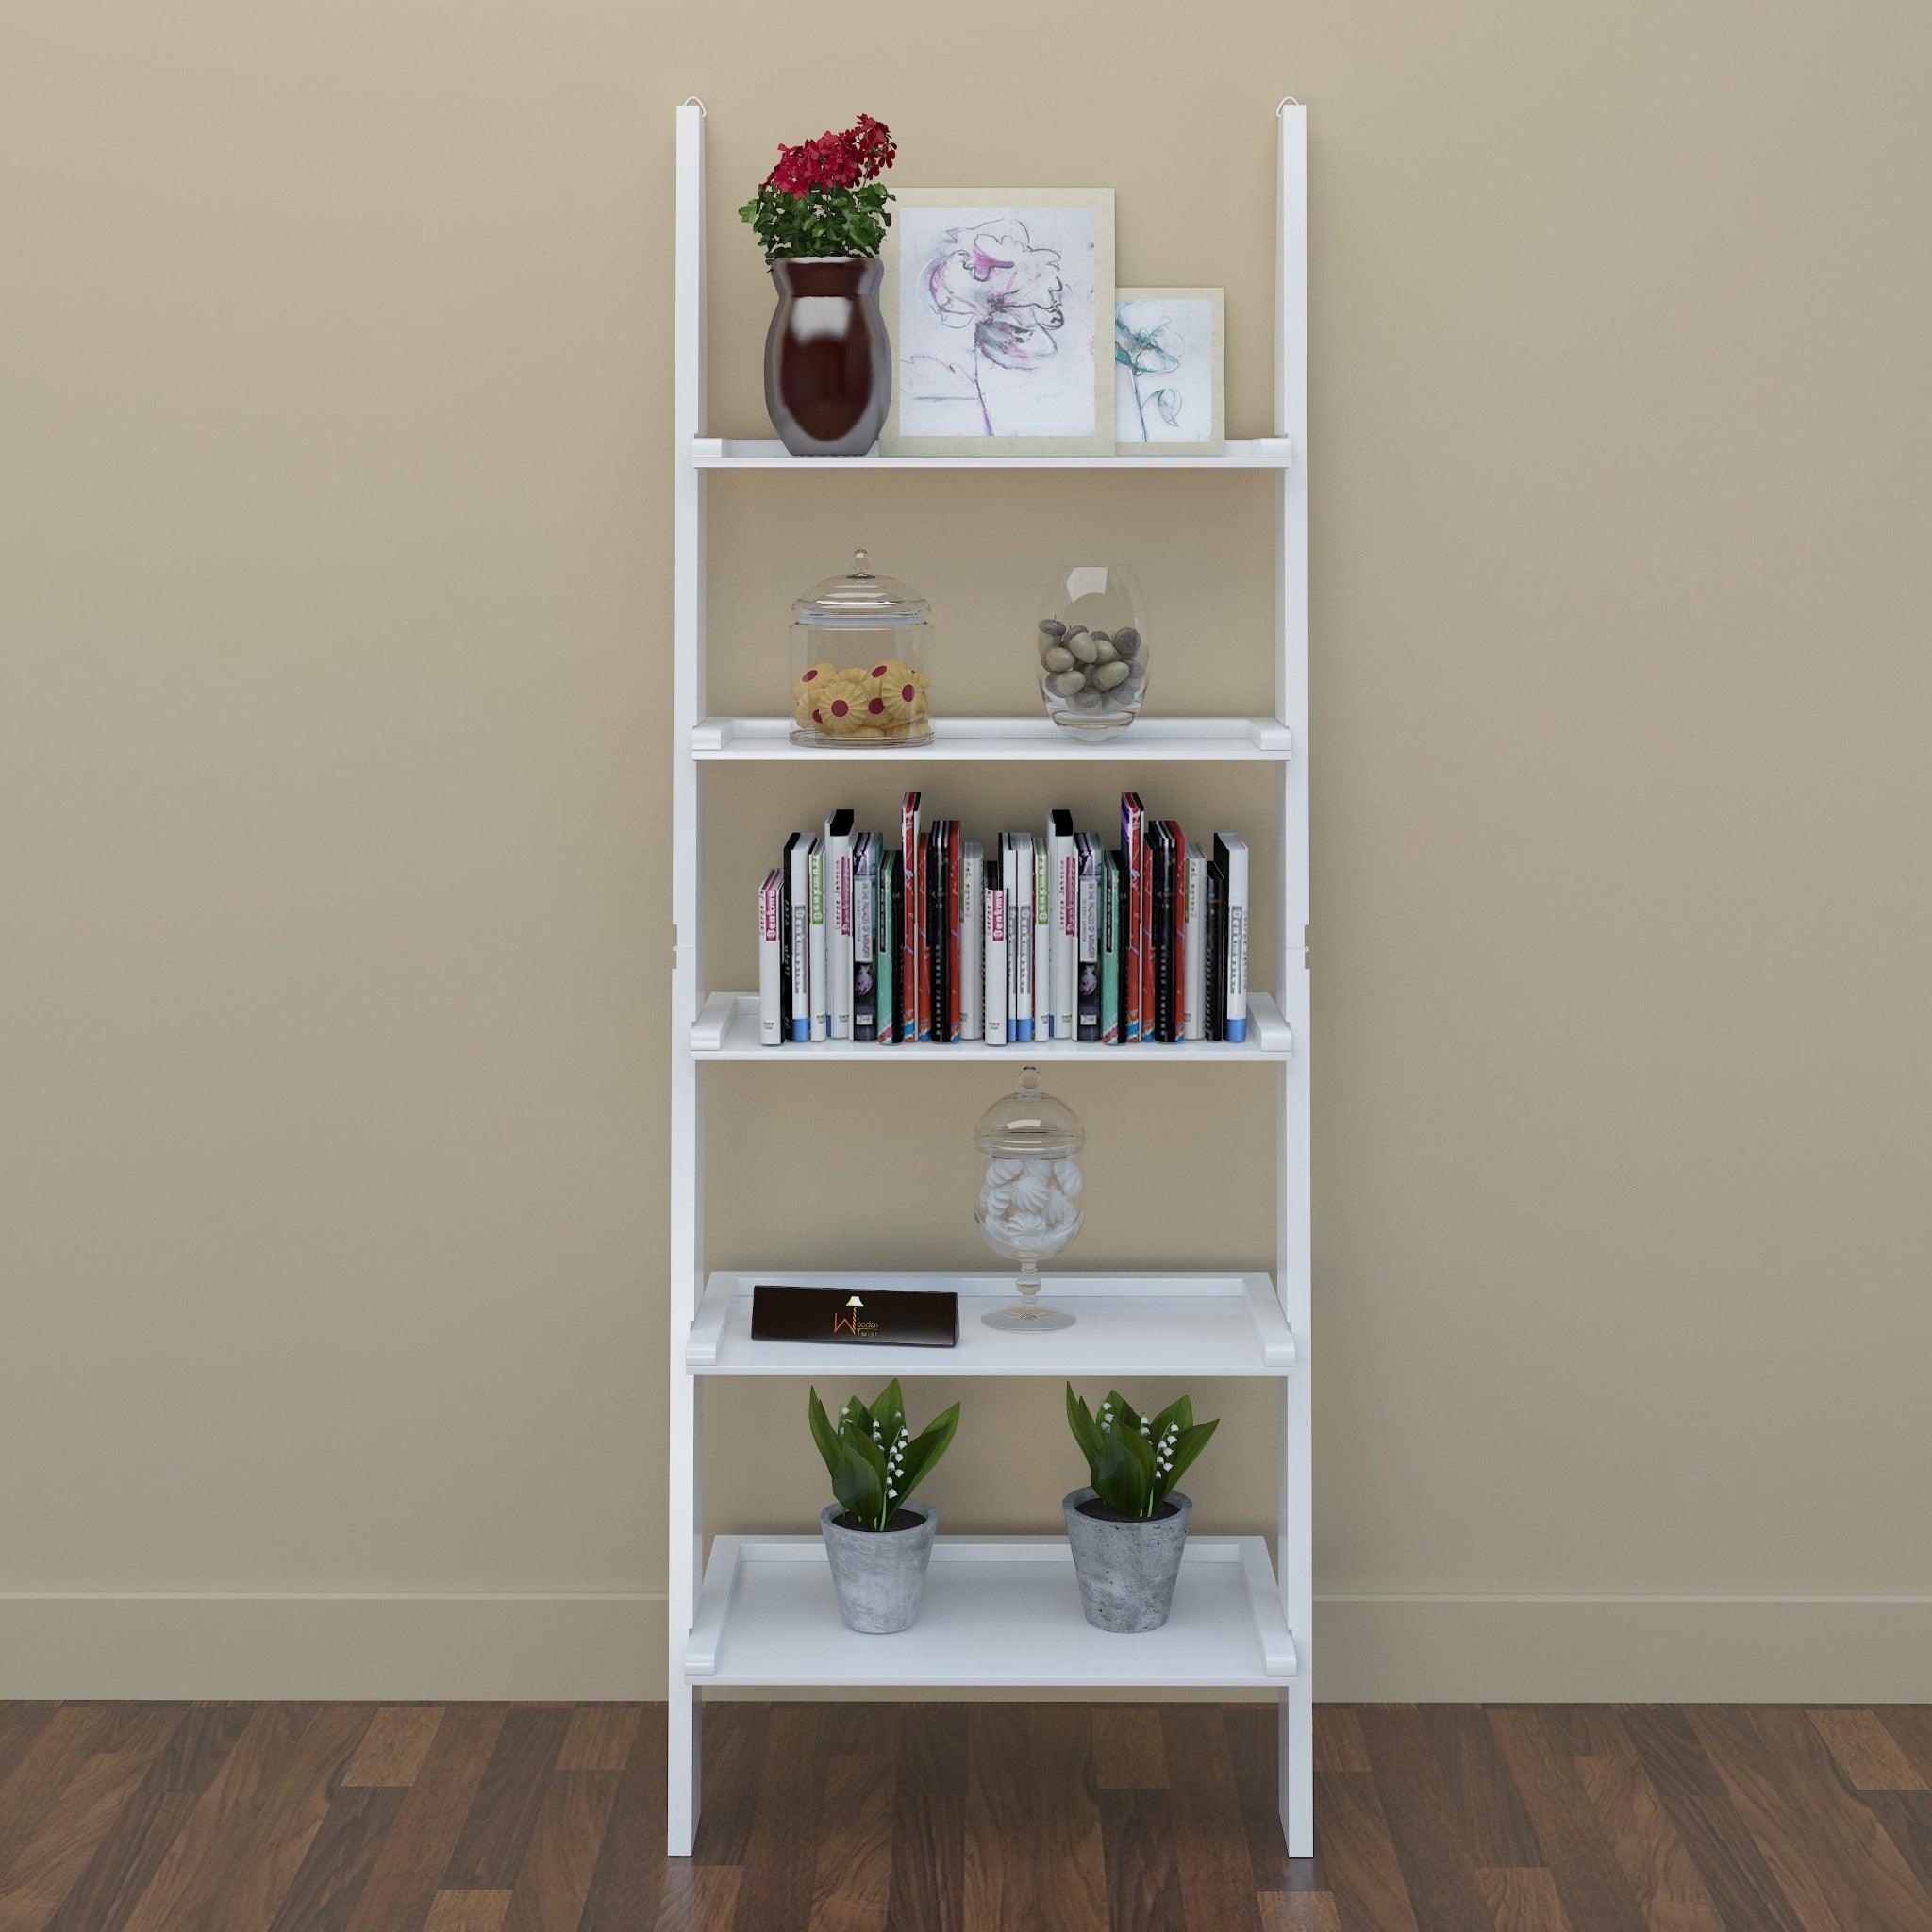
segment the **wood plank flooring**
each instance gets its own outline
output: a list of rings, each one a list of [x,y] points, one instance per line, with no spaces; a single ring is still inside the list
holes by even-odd
[[[0,1705],[0,1932],[1932,1932],[1932,1707],[1322,1707],[1316,1754],[1319,1857],[1289,1860],[1274,1819],[1274,1712],[1258,1706],[717,1704],[706,1712],[707,1799],[695,1857],[662,1856],[664,1719],[661,1706]]]

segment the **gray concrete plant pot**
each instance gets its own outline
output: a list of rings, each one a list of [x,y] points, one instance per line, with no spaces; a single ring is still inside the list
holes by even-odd
[[[1174,1507],[1172,1514],[1143,1520],[1098,1518],[1082,1513],[1081,1505],[1098,1500],[1092,1488],[1081,1488],[1063,1497],[1063,1511],[1085,1616],[1091,1626],[1113,1633],[1147,1632],[1160,1628],[1167,1621],[1184,1550],[1192,1502],[1175,1491],[1166,1500]]]
[[[837,1504],[825,1506],[819,1518],[842,1620],[851,1630],[866,1634],[887,1634],[908,1629],[917,1616],[936,1531],[937,1510],[922,1502],[901,1504],[900,1510],[920,1520],[903,1528],[874,1531],[842,1527],[835,1519],[843,1512]]]

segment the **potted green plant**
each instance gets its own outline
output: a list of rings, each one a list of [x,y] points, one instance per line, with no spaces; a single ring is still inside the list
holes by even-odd
[[[896,146],[886,125],[862,113],[851,128],[828,132],[797,146],[780,145],[778,161],[739,214],[757,233],[779,299],[766,340],[765,384],[768,411],[787,450],[798,456],[856,456],[870,451],[889,412],[892,386],[889,344],[877,300],[882,272],[877,257],[891,221],[891,192],[879,177],[896,158]]]
[[[1108,1391],[1096,1417],[1069,1383],[1065,1392],[1069,1426],[1088,1464],[1089,1485],[1063,1497],[1063,1510],[1086,1620],[1097,1629],[1122,1633],[1158,1630],[1168,1618],[1184,1549],[1192,1501],[1174,1487],[1213,1435],[1219,1420],[1195,1424],[1190,1399],[1184,1394],[1154,1416],[1142,1417],[1116,1390]]]
[[[894,1378],[870,1406],[852,1396],[832,1421],[814,1389],[809,1391],[808,1411],[811,1432],[831,1477],[836,1501],[820,1511],[820,1522],[842,1619],[856,1632],[882,1634],[907,1629],[916,1618],[937,1526],[937,1512],[928,1505],[911,1502],[912,1492],[933,1469],[953,1440],[961,1411],[957,1402],[915,1436],[907,1423],[900,1383]]]

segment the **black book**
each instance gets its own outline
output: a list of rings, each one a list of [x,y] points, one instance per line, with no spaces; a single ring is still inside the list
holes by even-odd
[[[872,1042],[877,1039],[876,981],[879,934],[880,875],[876,834],[861,833],[854,840],[852,848],[854,951],[852,994],[853,1039],[857,1041]]]
[[[881,858],[878,886],[878,951],[874,981],[874,1000],[876,1010],[876,1037],[881,1042],[891,1043],[901,1037],[898,1030],[898,981],[901,975],[900,855],[894,850]]]
[[[1165,822],[1150,819],[1147,825],[1152,880],[1151,924],[1155,961],[1155,1041],[1171,1044],[1175,1039],[1175,1009],[1174,977],[1174,925],[1175,857],[1172,836]]]
[[[954,1291],[863,1290],[755,1283],[750,1333],[754,1341],[943,1347],[956,1346],[958,1339],[958,1297]]]
[[[1100,1040],[1100,977],[1102,898],[1102,853],[1097,836],[1085,832],[1076,836],[1076,1040],[1093,1043]]]
[[[1222,893],[1221,884],[1210,856],[1204,869],[1204,905],[1202,921],[1204,990],[1204,1031],[1208,1040],[1223,1039],[1221,1024],[1222,1008],[1216,992],[1221,979],[1220,966],[1222,942],[1220,924]]]
[[[931,1041],[943,1042],[948,1039],[946,1000],[948,962],[945,874],[947,841],[944,833],[945,820],[935,820],[926,832],[925,886],[926,930],[929,936],[927,964]]]
[[[785,842],[779,868],[780,914],[779,926],[780,971],[780,1043],[790,1043],[792,1039],[792,1004],[791,990],[793,966],[791,870],[792,850],[802,835],[795,832]]]

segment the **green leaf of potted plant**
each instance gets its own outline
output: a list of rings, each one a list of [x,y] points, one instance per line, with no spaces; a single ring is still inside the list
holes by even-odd
[[[1196,1424],[1190,1399],[1184,1394],[1155,1415],[1142,1417],[1115,1389],[1108,1391],[1096,1417],[1069,1383],[1065,1391],[1069,1427],[1089,1467],[1089,1485],[1063,1497],[1063,1510],[1086,1618],[1095,1628],[1121,1633],[1158,1629],[1168,1619],[1184,1549],[1192,1501],[1174,1487],[1218,1428],[1218,1419]]]
[[[833,1420],[812,1388],[808,1404],[811,1432],[831,1478],[836,1502],[821,1510],[820,1522],[842,1619],[856,1632],[882,1634],[907,1629],[916,1618],[937,1525],[937,1510],[910,1500],[914,1490],[929,1474],[953,1440],[961,1411],[957,1402],[915,1436],[907,1423],[900,1383],[894,1378],[871,1405],[852,1396]]]

